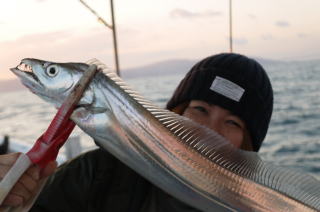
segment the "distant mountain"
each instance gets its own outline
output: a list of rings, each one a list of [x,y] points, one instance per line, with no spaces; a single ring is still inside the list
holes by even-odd
[[[282,64],[291,63],[288,61],[274,60],[261,58],[253,58],[257,61],[263,66],[282,65]]]
[[[164,61],[144,66],[122,70],[121,75],[124,78],[129,78],[147,76],[151,76],[149,75],[156,76],[164,75],[177,74],[182,74],[182,75],[189,71],[192,66],[197,62],[200,60],[166,60],[168,61]],[[278,60],[274,60],[259,58],[255,58],[256,60],[264,66],[268,67],[270,66],[283,65],[290,63],[302,63],[299,61],[289,61],[287,62]],[[302,61],[307,63],[310,61]]]
[[[144,66],[122,70],[121,75],[124,78],[130,78],[146,76],[158,76],[162,75],[179,74],[185,74],[196,62],[196,60],[166,60],[168,61],[164,61]]]
[[[126,79],[126,78],[130,78],[148,76],[158,76],[174,74],[179,74],[184,75],[198,60],[186,60],[180,59],[182,60],[169,60],[151,64],[134,68],[125,69],[121,71],[121,76]],[[320,60],[300,61],[288,61],[272,60],[260,58],[254,58],[259,62],[265,67],[281,65],[287,65],[289,64],[296,65],[298,64],[304,66],[306,65],[319,64]],[[14,80],[0,81],[0,92],[6,92],[19,90],[25,87],[20,83],[18,79]]]

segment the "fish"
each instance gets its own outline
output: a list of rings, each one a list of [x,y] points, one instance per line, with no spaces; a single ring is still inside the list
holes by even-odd
[[[257,153],[237,149],[218,133],[189,119],[162,108],[143,97],[97,59],[93,59],[85,63],[59,63],[27,58],[22,60],[20,64],[11,70],[30,91],[56,107],[60,106],[89,65],[94,64],[99,70],[94,77],[72,115],[71,118],[83,131],[94,139],[98,146],[105,149],[159,188],[189,205],[202,211],[291,211],[320,211],[320,183],[314,176],[289,168],[282,167],[262,160]]]

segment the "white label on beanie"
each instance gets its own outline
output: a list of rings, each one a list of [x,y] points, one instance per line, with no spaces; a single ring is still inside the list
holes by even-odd
[[[216,77],[212,83],[212,84],[210,88],[211,90],[216,92],[235,101],[239,102],[245,90],[243,88],[236,84],[228,80],[218,76],[216,76]]]

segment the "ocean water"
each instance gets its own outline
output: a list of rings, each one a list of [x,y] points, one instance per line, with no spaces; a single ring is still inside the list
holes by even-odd
[[[281,166],[294,168],[303,172],[307,172],[319,179],[320,179],[320,96],[319,92],[320,84],[320,63],[314,62],[304,63],[299,62],[293,63],[266,64],[265,67],[271,79],[275,95],[274,110],[268,134],[262,147],[259,153],[263,159]],[[53,107],[49,105],[25,89],[18,92],[0,93],[0,135],[8,134],[16,142],[31,145],[46,129],[56,111]],[[126,82],[156,104],[163,107],[168,99],[183,76],[181,75],[169,75],[163,76],[125,79]],[[81,137],[81,142],[84,152],[95,147],[91,138],[83,133],[80,129],[76,128],[72,135]]]

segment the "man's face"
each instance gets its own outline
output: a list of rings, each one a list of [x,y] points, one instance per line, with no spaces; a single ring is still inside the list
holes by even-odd
[[[223,136],[232,143],[235,147],[240,148],[244,140],[246,130],[246,126],[244,122],[237,116],[231,113],[231,112],[216,105],[205,103],[207,102],[196,100],[192,100],[184,111],[182,115],[191,119],[196,122],[206,126],[212,129],[218,133]]]

